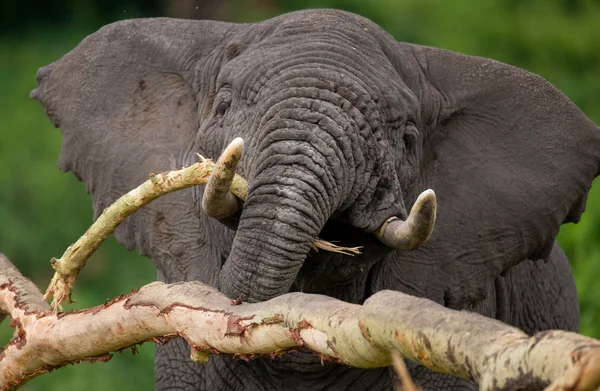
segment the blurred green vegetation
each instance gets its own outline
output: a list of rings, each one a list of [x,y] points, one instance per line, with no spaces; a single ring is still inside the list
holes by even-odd
[[[48,261],[54,256],[59,257],[70,243],[77,239],[91,223],[92,208],[84,186],[74,176],[61,173],[56,165],[61,143],[60,132],[52,127],[38,103],[28,97],[29,91],[35,87],[35,73],[38,67],[56,60],[90,32],[64,29],[17,39],[0,41],[0,116],[3,120],[0,147],[0,248],[23,272],[44,290],[53,274]],[[156,274],[149,261],[132,252],[124,251],[112,238],[93,256],[77,284],[74,298],[78,302],[68,308],[81,308],[98,305],[115,296],[152,281]],[[147,390],[153,387],[152,367],[154,347],[150,345],[140,347],[140,355],[133,357],[129,351],[116,355],[108,364],[82,364],[65,368],[34,380],[26,386],[25,390],[81,390],[98,383],[100,389],[110,389],[118,384],[125,385],[124,390]],[[0,346],[5,345],[11,332],[6,321],[0,324]]]
[[[44,289],[52,275],[48,260],[54,256],[60,256],[66,247],[85,231],[92,218],[91,203],[82,184],[71,175],[61,173],[56,167],[61,141],[60,132],[52,128],[38,103],[28,98],[29,91],[35,87],[35,72],[37,68],[56,60],[104,23],[124,17],[166,15],[167,4],[154,1],[149,9],[139,6],[142,2],[130,1],[124,5],[112,1],[104,3],[100,14],[73,1],[45,1],[45,9],[52,10],[45,20],[43,12],[36,12],[9,31],[0,31],[0,116],[2,123],[0,138],[0,249],[29,277]],[[385,28],[399,40],[441,47],[460,52],[497,59],[542,75],[566,94],[596,123],[600,123],[600,1],[534,0],[443,1],[439,0],[317,0],[263,1],[255,0],[250,2],[232,1],[216,15],[224,20],[250,21],[261,20],[290,10],[306,8],[338,8],[356,12],[373,20]],[[581,303],[581,332],[600,339],[600,290],[597,283],[600,276],[600,185],[597,181],[589,196],[587,210],[579,224],[563,226],[559,238],[574,267]],[[117,354],[108,364],[81,364],[64,368],[30,382],[24,390],[85,389],[149,390],[153,385],[152,365],[153,347],[145,344],[135,358],[128,352]],[[120,247],[114,240],[109,240],[93,257],[79,279],[73,296],[78,302],[68,308],[82,308],[100,304],[112,297],[153,280],[155,272],[149,261]],[[0,325],[0,346],[8,341],[11,333],[7,321]],[[22,3],[12,9],[24,12]]]

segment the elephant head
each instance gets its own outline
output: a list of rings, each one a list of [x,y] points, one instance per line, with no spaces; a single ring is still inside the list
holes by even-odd
[[[54,125],[62,129],[64,138],[59,167],[73,172],[85,183],[93,198],[96,215],[119,196],[147,178],[148,174],[193,163],[196,152],[216,158],[234,137],[242,137],[247,145],[238,171],[249,180],[249,195],[243,206],[232,245],[218,244],[228,255],[218,278],[225,292],[252,300],[264,300],[289,290],[309,252],[311,243],[330,219],[367,232],[377,231],[390,216],[407,217],[407,207],[428,187],[437,191],[441,208],[438,227],[431,244],[420,252],[440,251],[440,258],[463,257],[460,249],[474,259],[490,261],[485,267],[498,273],[523,260],[547,254],[563,221],[576,221],[584,208],[586,194],[598,169],[598,129],[568,99],[540,77],[495,61],[397,42],[370,21],[343,12],[319,10],[293,13],[258,24],[241,25],[216,22],[163,19],[129,20],[109,25],[84,40],[76,49],[38,72],[39,87],[31,94],[43,104]],[[225,228],[204,226],[197,206],[202,204],[199,190],[180,196],[175,195],[126,222],[117,233],[117,238],[128,247],[138,246],[164,269],[162,258],[194,255],[188,252],[208,237],[220,237]]]
[[[216,158],[237,136],[244,140],[244,151],[236,171],[249,181],[248,197],[243,204],[222,190],[228,174],[206,188],[198,187],[166,196],[133,215],[115,232],[118,240],[130,249],[136,246],[153,260],[163,280],[196,279],[217,286],[231,297],[254,301],[269,299],[292,289],[324,293],[359,302],[378,288],[400,289],[460,308],[484,294],[493,281],[524,260],[548,258],[561,223],[578,220],[584,208],[587,192],[599,170],[600,130],[558,90],[538,76],[495,61],[397,41],[372,22],[352,14],[327,9],[295,12],[253,25],[166,19],[127,20],[108,25],[85,39],[76,49],[38,72],[38,88],[32,93],[64,136],[58,167],[78,175],[92,195],[96,216],[114,200],[155,173],[194,163],[197,153]],[[357,257],[310,252],[316,236],[350,245],[364,245],[364,255]],[[427,188],[436,191],[439,210],[436,227],[429,241],[414,251],[398,251],[377,240],[373,233],[398,248],[413,248],[430,234],[433,201],[426,191],[411,218],[408,212]],[[238,154],[242,144],[237,140],[228,153]],[[409,231],[400,240],[394,233]],[[360,293],[344,296],[343,289]],[[393,216],[407,223],[388,220]]]

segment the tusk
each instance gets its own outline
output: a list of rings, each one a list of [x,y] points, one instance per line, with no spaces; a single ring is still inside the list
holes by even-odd
[[[231,216],[236,213],[240,206],[240,202],[230,191],[237,167],[243,152],[244,139],[237,137],[228,145],[219,158],[206,186],[202,202],[203,209],[206,215],[213,218],[220,219]]]
[[[385,244],[397,250],[412,250],[418,248],[428,240],[432,233],[435,224],[436,216],[436,198],[434,190],[428,189],[419,195],[412,208],[406,222],[394,216],[387,219],[375,233],[376,237]]]

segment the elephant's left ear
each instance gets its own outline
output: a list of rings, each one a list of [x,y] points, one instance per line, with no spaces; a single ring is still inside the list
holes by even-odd
[[[421,102],[421,132],[423,136],[422,186],[434,188],[438,197],[439,212],[435,231],[426,249],[439,249],[444,263],[458,261],[455,265],[482,262],[496,275],[524,259],[540,259],[547,256],[562,223],[578,221],[585,207],[586,197],[600,166],[600,129],[593,123],[563,94],[539,76],[500,62],[417,45],[398,44],[403,62],[396,67]]]

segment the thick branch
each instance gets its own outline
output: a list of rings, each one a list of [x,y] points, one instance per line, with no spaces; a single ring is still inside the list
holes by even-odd
[[[23,276],[4,254],[0,253],[0,315],[13,313],[16,309],[15,306],[27,313],[45,312],[50,309],[49,305],[44,300],[42,295],[38,288],[28,279]],[[11,292],[18,298],[18,302],[6,299],[6,295]]]
[[[56,308],[70,297],[75,282],[80,270],[84,267],[87,260],[96,250],[115,230],[122,221],[145,205],[165,194],[197,185],[206,184],[215,165],[212,161],[202,158],[201,162],[182,169],[151,176],[149,180],[120,198],[107,208],[103,212],[87,231],[73,244],[69,246],[61,258],[51,260],[52,266],[56,272],[48,287],[44,297],[48,299],[53,297],[52,306]],[[247,193],[247,183],[245,179],[236,174],[231,186],[231,192],[241,200],[245,200]],[[331,243],[316,239],[313,247],[331,251],[352,254],[358,253],[358,248],[339,247]]]
[[[191,345],[191,359],[203,363],[213,354],[227,354],[239,359],[249,359],[266,355],[278,355],[300,348],[309,349],[324,358],[356,367],[369,368],[391,365],[391,354],[398,350],[403,356],[437,371],[475,380],[483,390],[505,388],[544,387],[552,383],[553,390],[592,390],[600,386],[600,341],[563,331],[549,331],[530,337],[517,329],[473,313],[453,311],[428,300],[390,291],[382,291],[372,296],[361,306],[318,295],[290,293],[262,303],[242,304],[232,301],[214,289],[197,282],[173,284],[152,283],[137,291],[96,308],[59,315],[41,307],[39,294],[15,287],[28,285],[21,276],[7,277],[5,270],[12,274],[16,269],[2,268],[0,281],[6,281],[0,289],[0,308],[10,313],[16,327],[15,336],[0,357],[0,390],[16,388],[31,378],[65,364],[83,361],[107,361],[111,356],[107,353],[147,341],[157,342],[162,337],[182,336]]]

